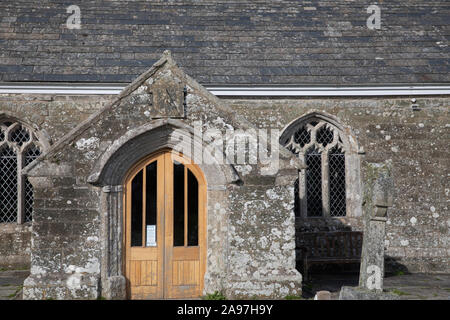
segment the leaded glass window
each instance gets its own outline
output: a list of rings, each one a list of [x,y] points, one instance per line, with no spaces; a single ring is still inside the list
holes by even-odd
[[[302,123],[293,131],[290,132],[290,136],[284,137],[282,142],[286,148],[302,159],[306,165],[306,169],[300,170],[299,177],[295,182],[294,188],[295,196],[294,208],[296,216],[301,217],[337,217],[346,216],[346,185],[345,148],[342,133],[333,125],[323,120],[315,120]]]
[[[0,208],[1,212],[0,217],[0,222],[15,222],[17,218],[17,157],[16,152],[11,148],[5,145],[0,152],[0,175],[1,179],[0,194]]]
[[[32,221],[34,195],[32,186],[28,179],[22,175],[22,170],[39,156],[42,151],[42,146],[36,136],[30,128],[18,122],[6,121],[0,122],[0,223],[20,223]]]

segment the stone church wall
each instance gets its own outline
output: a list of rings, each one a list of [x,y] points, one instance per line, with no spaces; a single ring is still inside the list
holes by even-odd
[[[363,151],[361,155],[361,179],[365,179],[368,163],[376,163],[388,161],[392,163],[395,186],[394,204],[387,223],[386,253],[387,261],[387,271],[436,272],[449,272],[449,255],[450,239],[449,235],[450,219],[448,204],[450,186],[448,180],[450,154],[448,149],[449,133],[449,98],[439,98],[421,97],[414,103],[408,98],[355,98],[303,99],[229,99],[228,102],[232,108],[257,126],[283,128],[291,121],[313,111],[321,111],[335,116],[344,124],[351,127]],[[327,220],[314,218],[304,219],[297,218],[297,232],[317,230],[329,231],[347,229],[362,230],[362,220],[350,217]]]
[[[410,98],[380,98],[286,99],[225,99],[225,103],[240,116],[260,128],[276,128],[281,131],[289,122],[312,111],[322,111],[335,116],[344,124],[351,127],[363,149],[361,153],[361,173],[364,180],[368,163],[391,161],[396,192],[393,207],[387,223],[386,255],[388,259],[387,270],[402,267],[418,272],[449,272],[449,236],[450,218],[448,212],[448,171],[450,155],[448,150],[449,110],[450,98],[417,98],[418,110],[413,110]],[[89,129],[84,138],[85,145],[73,145],[60,154],[61,162],[55,159],[46,177],[35,177],[36,188],[35,199],[36,212],[32,232],[29,226],[5,227],[10,231],[0,233],[0,266],[29,265],[30,233],[34,232],[33,248],[40,251],[39,256],[32,256],[35,275],[51,272],[55,275],[54,286],[45,291],[48,297],[69,295],[94,298],[98,293],[99,280],[97,274],[100,268],[101,241],[99,232],[101,217],[98,201],[100,190],[85,183],[86,167],[91,167],[95,157],[90,158]],[[265,180],[248,172],[247,185],[227,190],[230,201],[228,226],[217,226],[228,228],[230,237],[226,264],[229,270],[236,270],[230,277],[234,279],[228,294],[236,296],[248,296],[250,291],[256,294],[264,294],[264,288],[271,281],[251,282],[254,287],[249,291],[247,279],[264,279],[268,272],[279,270],[277,253],[295,248],[277,241],[290,234],[280,234],[280,229],[271,230],[273,212],[293,205],[283,202],[293,190],[288,184],[277,185],[274,177]],[[38,131],[44,131],[52,144],[111,100],[112,96],[65,96],[1,95],[0,100],[0,114],[19,119],[31,125]],[[358,218],[347,217],[329,220],[317,219],[296,219],[296,231],[317,230],[362,229],[362,221]],[[130,127],[145,120],[123,112],[122,118]],[[105,118],[98,128],[106,132],[115,126]],[[108,147],[107,140],[113,141],[112,135],[94,150],[100,152]],[[77,148],[83,149],[86,157],[73,160]],[[75,292],[59,292],[68,282]],[[276,221],[282,226],[288,226],[293,218],[287,218],[284,222]],[[242,214],[250,206],[257,215]],[[210,114],[211,123],[223,121]],[[262,230],[269,236],[255,237]],[[123,134],[122,129],[109,135]],[[248,240],[255,246],[247,247]],[[286,293],[283,288],[277,295]],[[63,275],[66,283],[60,283]],[[239,275],[245,275],[240,282]],[[219,213],[221,208],[214,208]]]
[[[113,259],[121,256],[120,251],[113,251],[118,236],[104,225],[112,203],[106,204],[104,198],[105,187],[115,187],[124,173],[120,164],[108,171],[109,162],[124,159],[121,148],[134,147],[127,156],[139,154],[154,141],[166,141],[171,145],[176,134],[171,128],[186,124],[193,128],[200,120],[204,129],[213,128],[224,129],[230,127],[247,130],[247,122],[226,107],[220,106],[221,102],[170,65],[139,86],[130,87],[111,105],[85,122],[57,145],[45,159],[35,164],[28,176],[35,189],[31,276],[24,281],[24,297],[28,299],[63,298],[94,299],[100,295],[108,297],[119,294],[110,291],[112,278],[120,277],[120,262]],[[267,297],[278,298],[301,293],[301,276],[295,269],[295,249],[292,182],[288,180],[296,171],[289,153],[280,154],[280,172],[275,172],[260,178],[260,173],[264,168],[258,164],[243,169],[236,168],[240,179],[221,178],[219,172],[226,172],[226,164],[210,167],[204,163],[200,166],[205,174],[208,185],[208,237],[207,267],[204,292],[224,291],[228,297]],[[156,95],[158,86],[165,81],[185,83],[186,87],[187,116],[183,118],[175,114],[169,117],[178,119],[168,121],[165,115],[154,118],[156,113],[165,111],[149,103],[149,87]]]
[[[88,116],[103,106],[112,96],[56,96],[21,94],[2,94],[0,97],[0,120],[7,119],[17,119],[24,122],[32,127],[50,142],[54,143],[74,127],[81,121],[85,120]],[[30,222],[19,226],[15,223],[5,223],[0,225],[0,268],[10,269],[11,268],[30,268],[30,258],[31,236],[32,228]]]

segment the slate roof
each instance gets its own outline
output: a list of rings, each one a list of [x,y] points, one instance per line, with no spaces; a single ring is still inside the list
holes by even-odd
[[[370,0],[287,1],[275,0],[181,0],[116,1],[14,0],[1,0],[0,5],[0,81],[79,82],[131,82],[158,60],[165,48],[171,50],[174,58],[187,73],[204,85],[304,85],[323,84],[346,85],[377,84],[450,83],[450,0],[420,0]],[[366,25],[368,5],[378,3],[381,10],[381,30],[371,30]],[[67,7],[75,4],[81,8],[81,29],[67,29],[66,20],[72,14],[66,12]]]

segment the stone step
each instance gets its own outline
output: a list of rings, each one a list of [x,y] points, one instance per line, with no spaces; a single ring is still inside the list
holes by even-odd
[[[0,286],[0,300],[9,300],[13,299],[16,293],[20,288],[21,287],[15,286]]]
[[[21,288],[25,279],[29,276],[30,273],[29,270],[8,270],[4,271],[0,271],[0,300],[6,300],[21,299]]]

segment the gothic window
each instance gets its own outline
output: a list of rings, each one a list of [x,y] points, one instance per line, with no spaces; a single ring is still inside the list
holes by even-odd
[[[18,122],[8,121],[0,121],[0,223],[20,223],[32,221],[33,201],[33,187],[26,177],[22,176],[22,170],[39,156],[42,151],[42,146],[36,136],[30,128]]]
[[[346,145],[344,141],[345,138],[342,133],[337,127],[323,119],[312,118],[308,121],[300,121],[295,125],[288,128],[283,134],[280,141],[286,148],[302,159],[307,168],[299,171],[299,176],[294,185],[295,198],[294,207],[295,213],[297,217],[339,217],[346,216],[347,209],[346,190]]]

